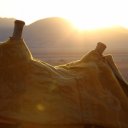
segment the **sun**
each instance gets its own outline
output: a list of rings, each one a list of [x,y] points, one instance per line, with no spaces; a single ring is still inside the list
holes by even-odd
[[[69,20],[74,28],[81,31],[88,30],[93,30],[105,28],[115,26],[116,24],[112,20],[108,22],[108,20],[104,19],[104,20],[100,18],[96,17],[98,18],[93,18],[93,15],[91,19],[91,17],[89,18],[84,18],[86,19],[82,18],[79,17],[78,19],[77,17],[72,19],[69,19]]]
[[[101,28],[101,25],[99,25],[91,23],[91,20],[89,24],[89,22],[78,21],[74,20],[75,21],[70,21],[72,22],[72,26],[76,29],[81,30],[91,30]]]

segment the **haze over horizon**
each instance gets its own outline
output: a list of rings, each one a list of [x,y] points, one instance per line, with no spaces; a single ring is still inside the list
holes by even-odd
[[[127,12],[128,12],[127,4],[127,0],[95,0],[97,1],[91,0],[52,0],[54,1],[48,0],[37,0],[29,1],[21,0],[23,1],[13,0],[0,0],[0,17],[3,17],[12,18],[24,20],[27,24],[31,24],[31,23],[40,19],[51,17],[61,17],[66,19],[70,21],[76,28],[83,29],[91,29],[107,27],[114,26],[122,26],[126,28],[128,28],[128,17],[126,13]]]

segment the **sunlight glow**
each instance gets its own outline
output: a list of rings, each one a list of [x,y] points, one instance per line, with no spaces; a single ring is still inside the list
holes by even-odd
[[[72,22],[72,23],[76,28],[83,29],[94,29],[112,26],[113,25],[118,25],[126,27],[128,27],[128,17],[127,13],[128,11],[127,4],[127,0],[52,0],[36,0],[28,1],[24,0],[20,1],[16,0],[0,0],[0,17],[14,17],[14,18],[23,20],[28,24],[29,24],[37,20],[49,17],[60,17],[65,18]]]
[[[37,108],[38,111],[44,111],[45,107],[41,104],[37,104],[36,108]]]
[[[78,19],[80,20],[75,19],[77,20],[70,20],[72,24],[76,29],[85,30],[85,29],[88,30],[96,29],[101,28],[107,28],[105,27],[115,26],[115,25],[112,21],[111,23],[107,22],[103,21],[105,22],[101,22],[97,20],[93,20],[93,23],[92,20],[88,19],[87,21],[86,19],[84,20]]]

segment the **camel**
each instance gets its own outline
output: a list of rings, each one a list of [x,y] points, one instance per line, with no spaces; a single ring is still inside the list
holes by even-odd
[[[5,128],[128,128],[128,85],[119,71],[113,59],[112,55],[103,55],[104,50],[106,49],[106,45],[101,42],[97,44],[96,48],[85,55],[79,60],[74,61],[63,65],[53,66],[45,62],[40,60],[36,60],[32,55],[23,38],[22,37],[22,33],[25,22],[23,21],[16,20],[15,23],[13,35],[6,41],[0,44],[0,104],[0,127]]]

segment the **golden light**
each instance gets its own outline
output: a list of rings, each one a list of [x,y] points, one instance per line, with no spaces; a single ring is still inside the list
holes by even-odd
[[[37,20],[49,17],[61,17],[70,20],[75,27],[82,30],[87,29],[94,29],[112,26],[113,25],[120,25],[126,27],[128,27],[128,18],[127,14],[128,10],[127,5],[127,0],[52,0],[35,0],[29,1],[23,0],[19,2],[20,1],[14,0],[1,0],[0,11],[0,15],[3,17],[14,17],[14,18],[23,20],[28,24],[29,24]]]
[[[112,23],[97,21],[98,20],[93,20],[93,23],[92,20],[82,20],[78,19],[80,20],[75,19],[77,20],[73,19],[75,20],[70,20],[70,22],[71,22],[73,27],[76,29],[81,30],[79,31],[84,30],[92,30],[97,29],[101,28],[99,29],[103,28],[110,27],[114,25],[115,25],[115,24],[111,22]]]
[[[74,9],[73,9],[74,11],[76,7],[76,12],[75,10],[73,15],[67,16],[67,20],[68,18],[72,23],[74,27],[80,30],[85,30],[96,29],[109,27],[113,26],[122,25],[122,26],[124,25],[122,21],[126,21],[128,20],[124,20],[124,9],[120,9],[119,11],[120,3],[121,2],[117,2],[112,0],[95,0],[97,1],[89,0],[91,1],[85,0],[87,2],[74,2],[74,4],[76,4]],[[112,6],[116,4],[116,6]],[[67,15],[69,15],[68,12]]]

